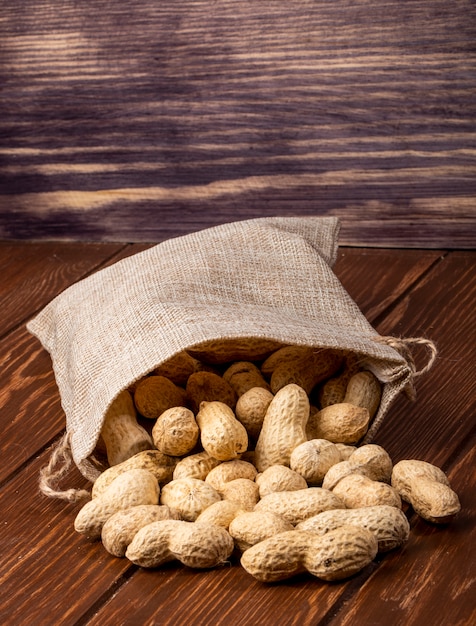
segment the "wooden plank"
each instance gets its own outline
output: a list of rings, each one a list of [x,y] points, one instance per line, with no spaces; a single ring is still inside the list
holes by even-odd
[[[473,368],[476,357],[476,326],[473,312],[476,289],[476,252],[453,252],[436,265],[430,273],[393,308],[377,327],[382,334],[406,337],[426,337],[436,342],[439,353],[433,368],[416,381],[417,397],[415,403],[410,403],[404,396],[400,396],[392,408],[376,438],[376,442],[384,446],[395,460],[402,458],[422,458],[443,467],[474,428],[473,416],[476,411]],[[415,352],[418,367],[422,367],[427,357],[427,353]]]
[[[476,8],[472,2],[374,0],[366,3],[296,0],[267,2],[265,9],[252,0],[214,2],[209,0],[113,3],[103,0],[90,7],[53,1],[28,0],[27,11],[13,0],[3,2],[1,30],[4,87],[0,136],[3,208],[0,212],[0,237],[12,239],[38,238],[131,241],[154,241],[228,221],[268,215],[338,214],[343,220],[342,243],[349,245],[445,248],[474,248],[476,243],[474,117],[474,49]]]
[[[439,527],[428,523],[416,516],[412,517],[410,540],[403,550],[387,555],[379,567],[364,583],[358,593],[333,611],[334,619],[327,622],[328,626],[349,626],[357,624],[390,624],[395,625],[448,624],[466,626],[476,622],[476,577],[474,571],[474,564],[476,557],[476,526],[474,522],[474,506],[476,449],[474,436],[452,465],[449,475],[450,482],[459,495],[462,507],[461,513],[450,525]]]
[[[2,304],[2,316],[0,322],[0,336],[27,319],[44,306],[56,295],[73,282],[77,281],[125,246],[117,244],[79,244],[74,246],[56,242],[31,243],[27,242],[21,243],[0,241],[0,266],[2,271],[0,287],[0,293]],[[24,317],[19,317],[20,310]]]
[[[435,251],[389,250],[384,252],[380,250],[339,247],[338,256],[333,270],[343,286],[359,307],[367,319],[372,323],[408,291],[445,253]]]
[[[2,547],[2,565],[0,569],[0,623],[7,625],[27,623],[73,625],[92,604],[100,599],[127,570],[130,565],[123,560],[109,558],[99,543],[88,542],[73,529],[73,520],[80,506],[49,499],[39,493],[37,485],[38,470],[47,462],[47,451],[30,463],[28,468],[14,477],[8,484],[3,486],[0,501],[0,540]],[[86,482],[73,471],[66,477],[71,486],[81,488]]]
[[[50,358],[37,339],[29,334],[23,323],[0,340],[0,347],[2,355],[2,367],[0,371],[0,423],[3,434],[0,443],[0,452],[3,461],[0,467],[0,482],[4,480],[13,472],[51,441],[65,427],[65,417],[61,405]],[[74,282],[101,260],[111,263],[141,250],[146,246],[138,244],[124,248],[120,247],[118,253],[111,257],[111,251],[118,250],[117,246],[75,243],[58,245],[54,243],[54,248],[61,249],[60,260],[52,259],[52,263],[35,262],[27,268],[27,286],[24,269],[18,271],[19,281],[14,278],[7,285],[11,292],[12,282],[22,282],[18,290],[24,292],[24,297],[18,300],[17,321],[25,320],[40,303],[45,304],[70,282]],[[29,283],[39,286],[33,306],[26,294]],[[21,250],[32,251],[29,244],[18,244],[18,256],[23,259]],[[49,244],[40,244],[39,251],[43,248],[50,249]],[[35,259],[39,250],[35,246],[32,253]],[[15,326],[15,318],[12,311],[11,322]]]
[[[0,422],[4,436],[0,441],[0,453],[4,461],[0,467],[0,481],[4,479],[52,440],[58,432],[64,428],[65,421],[49,357],[36,339],[28,334],[23,325],[3,339],[0,344],[5,363],[0,373],[0,398],[2,406]],[[438,255],[432,252],[394,251],[384,253],[378,250],[365,252],[350,250],[340,250],[336,271],[364,311],[380,312],[382,306],[388,306],[389,299],[398,297],[423,273],[430,267]],[[57,290],[55,278],[49,283],[47,273],[42,279],[42,292],[44,299],[53,297]],[[80,244],[63,244],[71,248],[70,255],[76,260],[75,252],[82,255],[86,249]],[[138,244],[125,249],[109,262],[144,248]],[[369,282],[368,276],[378,265],[380,277]],[[41,265],[38,270],[40,277],[43,271]],[[30,437],[33,430],[36,437]],[[387,285],[392,285],[390,293]]]

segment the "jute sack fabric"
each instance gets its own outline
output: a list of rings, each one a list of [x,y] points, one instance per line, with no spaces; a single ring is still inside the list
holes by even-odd
[[[56,450],[64,467],[69,456],[85,476],[91,479],[92,471],[88,462],[97,444],[107,409],[120,392],[180,351],[217,339],[261,338],[284,344],[351,350],[360,356],[363,368],[371,370],[384,385],[381,405],[367,439],[371,438],[397,394],[411,385],[415,370],[405,342],[379,337],[331,270],[337,255],[339,223],[337,218],[282,218],[274,217],[229,223],[165,241],[145,251],[120,261],[71,286],[47,305],[27,326],[50,354],[66,420],[66,430],[62,450]]]

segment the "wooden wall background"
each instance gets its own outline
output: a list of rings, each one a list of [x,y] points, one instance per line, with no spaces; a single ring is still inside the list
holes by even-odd
[[[150,242],[227,221],[269,215],[341,215],[341,245],[474,248],[476,243],[476,4],[471,0],[237,0],[144,0],[77,2],[61,0],[3,0],[0,23],[0,239],[64,239]]]

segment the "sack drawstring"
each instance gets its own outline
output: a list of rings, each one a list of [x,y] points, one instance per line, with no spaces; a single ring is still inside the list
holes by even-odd
[[[71,488],[65,490],[59,489],[59,484],[71,466],[73,459],[70,441],[70,433],[66,432],[58,442],[53,447],[48,464],[40,470],[39,484],[39,488],[42,493],[49,497],[62,499],[72,503],[91,499],[91,495],[87,490]]]

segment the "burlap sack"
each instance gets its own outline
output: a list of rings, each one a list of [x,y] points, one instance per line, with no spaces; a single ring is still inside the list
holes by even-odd
[[[66,420],[66,434],[62,445],[67,446],[75,463],[85,476],[92,477],[87,461],[96,447],[106,411],[118,393],[178,352],[209,340],[257,337],[283,343],[352,350],[359,354],[364,368],[370,369],[384,384],[382,403],[366,440],[373,436],[396,395],[411,384],[415,371],[409,352],[402,354],[405,342],[379,337],[331,270],[337,254],[338,218],[263,218],[226,224],[166,241],[104,269],[68,288],[41,311],[27,326],[50,354]],[[68,457],[63,448],[61,461]]]

